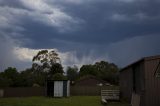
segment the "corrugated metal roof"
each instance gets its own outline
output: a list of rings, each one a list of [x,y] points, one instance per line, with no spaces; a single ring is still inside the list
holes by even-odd
[[[154,56],[144,57],[140,59],[135,62],[133,62],[133,63],[128,65],[120,70],[120,72],[121,72],[126,69],[132,66],[141,62],[146,61],[157,59],[160,59],[160,55],[158,55]]]

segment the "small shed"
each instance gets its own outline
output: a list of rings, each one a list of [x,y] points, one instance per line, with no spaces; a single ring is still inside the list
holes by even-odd
[[[160,55],[158,56],[145,57],[127,66],[120,71],[120,85],[121,97],[126,100],[127,100],[134,106],[135,103],[136,105],[137,106],[160,106]]]
[[[46,92],[48,93],[46,93],[48,97],[69,97],[70,95],[70,81],[66,80],[47,80],[46,87]]]

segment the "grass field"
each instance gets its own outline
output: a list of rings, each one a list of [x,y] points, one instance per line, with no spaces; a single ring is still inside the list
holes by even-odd
[[[98,96],[71,96],[73,97],[65,98],[53,98],[39,97],[35,97],[19,98],[0,98],[0,106],[102,106],[100,101],[100,97]],[[106,106],[129,106],[128,104],[122,103],[116,102],[118,103],[114,102],[116,103],[110,103]]]

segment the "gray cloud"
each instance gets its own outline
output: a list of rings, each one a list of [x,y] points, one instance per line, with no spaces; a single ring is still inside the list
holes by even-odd
[[[6,35],[4,37],[3,33],[0,33],[0,53],[1,51],[0,60],[1,58],[0,65],[0,71],[2,71],[8,67],[15,67],[19,69],[20,70],[21,70],[30,66],[30,62],[27,61],[27,62],[19,60],[15,53],[14,54],[15,47],[18,47],[20,43],[18,41],[11,38]]]
[[[143,57],[155,55],[159,55],[160,53],[159,45],[160,35],[149,35],[145,36],[141,36],[130,38],[131,39],[126,39],[122,41],[110,44],[107,49],[108,51],[108,55],[112,61],[118,64],[122,67],[131,63]]]

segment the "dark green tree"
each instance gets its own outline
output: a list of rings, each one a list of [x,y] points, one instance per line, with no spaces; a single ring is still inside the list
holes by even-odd
[[[59,63],[55,63],[51,66],[49,74],[52,74],[53,75],[57,73],[62,73],[63,74],[64,73],[62,65]]]
[[[98,74],[99,72],[98,77],[102,78],[102,79],[107,81],[113,84],[117,84],[118,82],[118,72],[119,70],[117,66],[113,63],[109,63],[104,61],[99,61],[101,62],[96,62],[94,65],[94,66],[98,72]]]
[[[34,74],[32,68],[29,68],[27,69],[23,71],[22,70],[20,74],[21,80],[20,85],[18,86],[29,87],[27,86],[31,87],[34,83],[34,78],[35,80]]]
[[[80,77],[88,75],[93,75],[98,77],[109,82],[113,84],[118,84],[118,70],[119,70],[117,66],[115,64],[106,62],[107,61],[101,61],[99,62],[94,63],[96,64],[90,65],[84,65],[80,68],[80,72],[79,73]]]
[[[16,68],[10,67],[8,67],[8,68],[4,70],[5,71],[1,73],[0,78],[1,76],[0,81],[2,85],[0,86],[8,86],[15,87],[19,85],[19,83],[20,79],[19,74]]]
[[[84,65],[80,68],[79,75],[80,77],[84,76],[89,75],[97,76],[98,72],[97,71],[93,65]]]
[[[73,67],[68,66],[67,69],[67,78],[71,81],[75,81],[77,79],[78,75],[78,67],[77,66],[73,66]]]
[[[67,80],[67,77],[65,76],[61,73],[57,73],[53,75],[50,79],[55,80]]]
[[[12,84],[12,80],[7,78],[4,76],[4,72],[1,72],[0,75],[0,87],[8,87]]]

